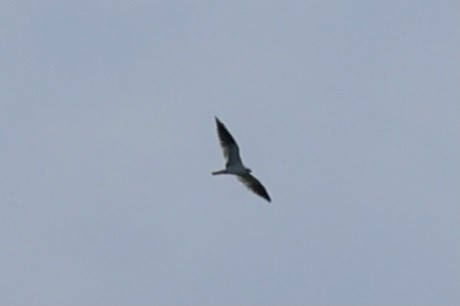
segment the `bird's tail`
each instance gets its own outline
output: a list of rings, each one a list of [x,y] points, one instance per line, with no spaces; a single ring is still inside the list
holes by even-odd
[[[226,174],[227,172],[225,169],[223,170],[213,171],[211,174],[213,175]]]

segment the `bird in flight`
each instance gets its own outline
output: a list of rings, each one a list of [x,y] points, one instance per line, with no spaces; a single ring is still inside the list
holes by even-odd
[[[217,132],[224,157],[226,160],[225,169],[212,172],[212,175],[227,174],[236,175],[239,180],[249,189],[269,202],[271,202],[271,199],[267,191],[257,178],[251,175],[251,169],[245,167],[241,159],[238,145],[223,123],[216,117],[215,118],[217,128]]]

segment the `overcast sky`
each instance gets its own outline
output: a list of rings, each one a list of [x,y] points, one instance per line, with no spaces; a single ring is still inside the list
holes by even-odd
[[[316,1],[1,1],[0,10],[0,305],[460,305],[460,6],[459,1]],[[224,165],[215,130],[215,114],[225,123],[240,145],[243,160],[268,188],[273,200],[270,204],[248,191],[234,177],[209,175]]]

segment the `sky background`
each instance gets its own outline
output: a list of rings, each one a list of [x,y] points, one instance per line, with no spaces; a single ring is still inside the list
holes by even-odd
[[[1,1],[0,11],[0,305],[460,305],[460,7],[459,1],[317,1]],[[271,204],[249,192],[232,177],[212,177],[209,172],[222,168],[224,163],[215,131],[214,115],[218,115],[240,144],[243,160],[268,188],[273,200]]]

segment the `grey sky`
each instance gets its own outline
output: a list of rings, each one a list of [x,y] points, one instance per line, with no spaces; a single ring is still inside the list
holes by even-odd
[[[3,1],[0,5],[0,180],[0,305],[460,305],[460,129],[459,50],[460,8],[459,1],[328,1]],[[222,168],[223,161],[214,126],[213,115],[218,115],[240,143],[243,159],[267,187],[273,200],[271,205],[249,192],[232,177],[212,177],[209,172]]]

